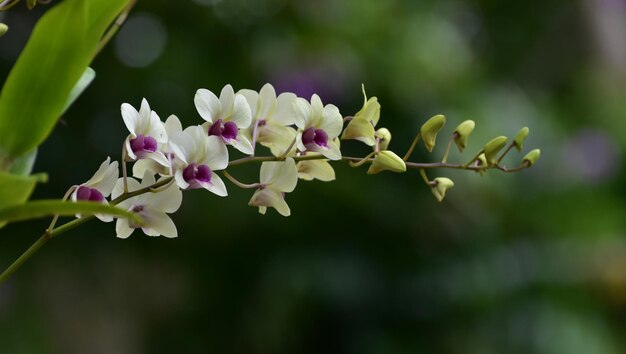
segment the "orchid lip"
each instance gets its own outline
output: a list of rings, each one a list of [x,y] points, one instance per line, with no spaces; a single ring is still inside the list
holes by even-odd
[[[183,178],[186,182],[190,184],[190,189],[200,188],[202,183],[211,183],[212,171],[207,165],[191,163],[183,170]]]
[[[302,137],[302,141],[303,145],[309,149],[315,146],[326,147],[328,146],[328,134],[322,129],[317,129],[314,127],[310,127],[303,132]]]
[[[79,186],[76,192],[76,196],[77,200],[84,201],[88,201],[101,202],[105,199],[101,192],[97,189],[84,186]]]
[[[133,152],[138,155],[142,153],[149,152],[156,152],[158,145],[156,139],[150,136],[139,135],[135,138],[130,140],[130,146]]]
[[[209,128],[208,131],[208,135],[212,135],[219,136],[226,140],[236,139],[238,134],[238,128],[236,123],[229,121],[225,122],[221,119],[217,119]]]

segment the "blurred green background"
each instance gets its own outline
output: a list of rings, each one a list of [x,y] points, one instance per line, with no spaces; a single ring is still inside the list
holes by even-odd
[[[437,203],[416,172],[367,176],[364,170],[336,164],[337,182],[300,182],[295,192],[286,196],[293,215],[285,219],[271,209],[265,217],[246,205],[253,192],[228,185],[230,197],[223,199],[204,191],[185,192],[183,206],[173,217],[179,229],[179,239],[150,238],[137,231],[128,240],[115,239],[114,224],[90,223],[51,242],[0,289],[0,353],[534,353],[605,354],[626,352],[626,210],[624,162],[626,122],[626,2],[622,0],[533,0],[518,2],[487,0],[216,0],[140,1],[120,33],[92,64],[98,77],[64,117],[40,151],[34,171],[48,171],[50,182],[37,188],[34,198],[60,198],[70,185],[86,181],[107,155],[118,160],[126,133],[118,108],[125,101],[137,107],[144,96],[163,119],[176,113],[186,125],[202,123],[192,102],[196,88],[219,91],[224,84],[258,90],[266,82],[306,97],[317,91],[325,103],[335,103],[344,115],[352,115],[362,106],[361,84],[382,103],[381,123],[394,133],[390,148],[403,154],[422,122],[438,112],[448,115],[447,135],[461,120],[472,119],[478,123],[465,158],[453,151],[450,161],[463,161],[495,135],[514,135],[522,125],[532,129],[524,149],[541,147],[543,155],[537,167],[512,176],[493,171],[486,175],[446,170],[430,172],[430,177],[449,176],[457,183],[443,203]],[[0,74],[3,82],[45,5],[29,12],[21,5],[0,17],[11,29],[0,41]],[[0,232],[0,266],[5,267],[42,234],[49,220],[9,225]],[[240,179],[251,182],[258,178],[258,165],[232,169]],[[441,156],[443,145],[430,156],[420,147],[416,160],[433,161]],[[366,154],[361,144],[347,142],[343,146],[353,154]],[[505,164],[516,166],[521,155],[513,152]]]

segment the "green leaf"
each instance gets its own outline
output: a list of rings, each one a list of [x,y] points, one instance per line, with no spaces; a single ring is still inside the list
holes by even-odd
[[[0,172],[0,209],[3,209],[12,206],[24,203],[30,196],[35,187],[38,182],[45,182],[47,178],[45,174],[40,174],[29,176],[21,176],[4,172]],[[0,222],[0,227],[4,226],[5,222]]]
[[[82,93],[89,85],[95,78],[96,74],[93,68],[87,67],[78,81],[74,86],[71,91],[68,98],[64,108],[63,113],[67,110]]]
[[[28,176],[32,171],[33,166],[35,162],[38,150],[36,148],[31,151],[15,159],[12,163],[11,167],[9,171],[10,173],[22,176]]]
[[[45,13],[35,27],[29,40],[9,75],[0,94],[0,155],[4,155],[4,159],[11,159],[24,154],[41,144],[51,132],[70,99],[70,94],[85,72],[95,53],[99,42],[106,29],[127,4],[129,0],[64,0]]]
[[[0,222],[8,222],[19,221],[56,215],[67,216],[73,216],[77,214],[85,215],[104,214],[113,216],[129,218],[136,223],[141,223],[141,218],[136,214],[114,206],[93,202],[71,202],[59,200],[39,200],[0,209]]]

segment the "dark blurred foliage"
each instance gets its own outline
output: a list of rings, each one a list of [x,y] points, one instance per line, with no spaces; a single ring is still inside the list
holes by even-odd
[[[443,203],[437,203],[416,172],[367,176],[364,170],[336,164],[337,182],[301,182],[288,199],[293,215],[284,219],[271,209],[265,217],[246,205],[252,192],[229,186],[230,197],[222,199],[204,191],[185,192],[183,207],[174,217],[180,236],[176,240],[150,238],[136,231],[127,241],[116,239],[113,225],[93,222],[53,240],[0,289],[0,353],[15,353],[625,353],[626,307],[626,212],[623,155],[626,144],[626,3],[622,0],[441,1],[387,0],[220,0],[170,1],[140,1],[118,36],[93,63],[98,78],[68,112],[41,149],[35,171],[48,171],[51,181],[37,189],[35,198],[59,198],[70,185],[86,180],[106,157],[118,158],[126,132],[118,111],[122,102],[138,105],[144,96],[163,119],[174,112],[186,124],[201,123],[193,104],[194,90],[203,87],[217,92],[223,85],[259,89],[265,81],[307,97],[317,91],[324,101],[337,104],[344,115],[354,114],[361,106],[360,83],[383,103],[381,123],[393,132],[391,148],[403,154],[420,125],[436,112],[448,115],[448,129],[468,118],[478,122],[466,158],[494,135],[513,135],[523,125],[532,129],[525,150],[540,146],[544,155],[535,168],[512,176],[492,171],[485,176],[459,171],[430,171],[431,177],[448,176],[457,182]],[[0,41],[0,71],[3,81],[44,6],[29,13],[21,6],[1,18],[12,28]],[[47,220],[10,225],[0,232],[0,263],[4,267],[40,235]],[[246,182],[258,178],[258,166],[246,166],[231,171]],[[443,145],[430,156],[422,148],[415,158],[424,161],[439,159]],[[347,142],[344,147],[355,154],[367,152],[359,144]],[[512,154],[505,164],[516,165],[520,155]],[[455,150],[450,159],[462,159]]]

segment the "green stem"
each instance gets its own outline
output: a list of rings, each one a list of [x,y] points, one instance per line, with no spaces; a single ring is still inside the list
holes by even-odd
[[[358,167],[362,165],[367,162],[371,162],[372,161],[370,158],[377,153],[374,151],[372,152],[363,158],[359,161],[355,162],[349,161],[350,168],[351,167]]]
[[[415,148],[421,137],[421,135],[419,132],[414,139],[409,149],[403,158],[403,161],[407,162],[409,158],[413,152]]]
[[[221,172],[224,173],[222,174],[234,184],[239,187],[245,189],[259,188],[262,185],[259,183],[247,184],[241,182],[231,175],[225,170]]]
[[[445,151],[441,161],[442,163],[446,163],[448,158],[449,153],[453,142],[454,140],[454,134],[450,139],[448,143]]]
[[[515,145],[515,142],[512,142],[497,160],[497,164],[499,164],[509,152]]]
[[[0,275],[0,284],[15,272],[26,261],[36,253],[47,241],[80,225],[94,218],[94,214],[73,220],[51,230],[48,230]],[[485,167],[469,166],[469,164],[453,164],[444,162],[430,163],[424,163],[406,162],[407,168],[415,169],[419,170],[427,185],[431,185],[426,175],[425,169],[444,168],[477,171],[492,169],[496,169],[508,173],[517,172],[531,166],[527,164],[511,169],[497,165]],[[111,205],[116,205],[123,201],[142,194],[158,192],[158,188],[166,185],[172,181],[174,177],[166,177],[150,186],[131,192],[124,193],[110,202]],[[229,162],[229,167],[257,162],[280,161],[284,161],[286,157],[265,156],[259,157],[254,157],[250,156],[235,160]],[[340,159],[343,161],[362,164],[369,162],[373,162],[374,158],[369,157],[371,154],[363,158],[344,156]],[[327,159],[326,157],[320,154],[312,154],[308,155],[291,157],[296,161]],[[225,177],[230,175],[224,170]],[[245,185],[249,188],[254,185]],[[470,163],[478,157],[479,153]]]
[[[128,16],[129,13],[134,6],[138,0],[131,0],[129,3],[122,11],[118,16],[113,24],[109,28],[105,34],[101,38],[95,51],[93,58],[97,56],[113,37],[123,24]]]

